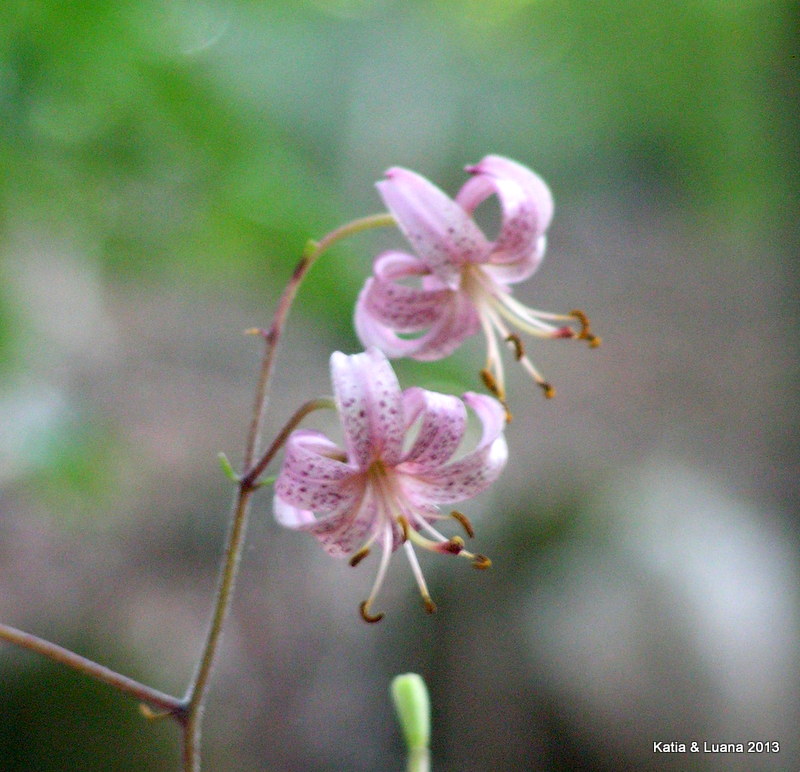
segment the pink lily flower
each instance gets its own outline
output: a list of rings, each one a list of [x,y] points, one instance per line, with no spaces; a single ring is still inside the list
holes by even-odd
[[[453,352],[465,339],[482,330],[487,340],[487,360],[481,375],[485,384],[500,400],[505,400],[504,374],[498,339],[510,344],[517,359],[549,397],[555,393],[529,360],[516,330],[542,338],[582,338],[595,347],[601,341],[590,332],[587,316],[579,311],[559,315],[529,308],[513,298],[510,286],[533,275],[545,254],[546,232],[553,215],[553,199],[545,182],[530,170],[507,158],[491,155],[466,170],[472,175],[453,200],[422,176],[402,168],[389,168],[385,179],[377,184],[380,194],[418,256],[396,251],[383,252],[375,261],[374,272],[360,293],[355,314],[356,329],[364,346],[377,346],[390,357],[408,356],[423,361],[439,360]],[[490,242],[471,217],[477,207],[492,195],[497,195],[502,211],[502,224],[496,239]]]
[[[462,399],[414,387],[403,391],[385,355],[374,348],[350,357],[335,351],[330,362],[335,403],[343,429],[344,449],[314,430],[295,430],[286,443],[284,464],[275,483],[274,514],[281,525],[313,534],[329,554],[339,557],[351,555],[351,566],[361,561],[374,543],[383,551],[373,588],[359,610],[367,622],[378,622],[383,615],[372,615],[369,610],[383,582],[392,552],[403,546],[428,611],[436,611],[412,545],[440,553],[468,557],[477,569],[490,566],[489,558],[466,551],[461,537],[445,538],[431,523],[453,517],[472,536],[472,526],[462,513],[439,514],[439,505],[451,504],[475,497],[497,479],[507,460],[507,446],[502,433],[505,423],[503,406],[489,396],[466,392]],[[460,458],[452,460],[464,436],[467,417],[465,403],[476,413],[484,429],[476,448]]]

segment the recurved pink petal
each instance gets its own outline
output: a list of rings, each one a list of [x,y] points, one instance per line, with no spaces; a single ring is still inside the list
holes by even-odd
[[[439,315],[426,333],[415,338],[403,338],[398,335],[391,325],[383,323],[368,310],[366,299],[371,287],[369,280],[363,289],[356,306],[355,315],[355,325],[358,336],[364,346],[376,346],[390,357],[409,357],[422,361],[432,361],[446,357],[455,350],[468,337],[476,333],[480,328],[480,321],[474,306],[469,298],[458,292],[450,292],[443,301],[438,311]]]
[[[275,485],[275,492],[282,499],[295,507],[322,512],[332,511],[344,503],[352,503],[359,495],[359,474],[357,468],[339,459],[344,457],[343,451],[320,432],[308,430],[296,430],[289,438],[286,444],[284,463]]]
[[[544,256],[546,247],[546,236],[540,236],[533,249],[526,258],[507,263],[491,262],[483,264],[481,268],[498,283],[505,285],[521,282],[530,277],[538,268]]]
[[[292,506],[276,495],[273,506],[276,519],[280,524],[296,530],[303,530],[313,534],[330,555],[338,557],[346,556],[361,548],[370,537],[375,529],[379,510],[378,504],[367,488],[362,498],[356,501],[354,505],[343,506],[321,518],[315,517],[313,512]]]
[[[493,194],[497,194],[502,210],[502,227],[492,247],[489,260],[495,264],[523,262],[530,266],[532,253],[539,255],[530,273],[534,270],[542,256],[537,251],[539,239],[547,229],[553,216],[553,200],[549,188],[539,176],[522,165],[500,156],[490,155],[474,166],[466,168],[474,176],[466,182],[456,197],[456,201],[471,215],[479,204]]]
[[[454,503],[471,498],[482,492],[498,478],[508,458],[507,444],[502,433],[506,421],[504,408],[494,398],[469,392],[462,398],[476,413],[483,425],[482,438],[475,450],[458,460],[440,467],[404,477],[402,484],[408,495],[414,500],[445,504]]]
[[[489,244],[481,231],[463,208],[425,178],[409,170],[394,166],[386,172],[386,179],[376,184],[385,203],[397,221],[402,232],[428,267],[451,289],[457,289],[460,282],[461,268],[465,263],[486,261],[489,254]]]
[[[401,390],[395,374],[385,355],[374,347],[361,354],[347,356],[337,351],[332,354],[330,364],[335,400],[344,431],[349,461],[364,470],[375,460],[380,459],[391,466],[398,462],[402,453],[404,427],[403,423]]]
[[[406,423],[409,431],[417,421],[420,421],[419,429],[413,444],[404,457],[398,471],[423,472],[428,469],[442,466],[453,456],[462,440],[466,424],[466,410],[462,401],[456,397],[429,391],[416,387],[404,390],[403,399]]]
[[[398,332],[416,332],[431,326],[441,317],[443,306],[449,302],[452,291],[446,288],[429,289],[400,284],[397,280],[429,274],[429,270],[419,258],[397,252],[386,252],[375,260],[373,278],[368,279],[358,301],[372,318]]]

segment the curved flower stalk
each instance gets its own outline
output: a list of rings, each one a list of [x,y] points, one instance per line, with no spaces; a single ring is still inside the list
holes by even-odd
[[[585,339],[593,347],[601,341],[590,332],[588,318],[581,310],[560,315],[531,309],[512,297],[510,285],[525,280],[535,272],[544,256],[547,229],[552,218],[553,202],[549,189],[539,176],[515,162],[492,154],[466,170],[473,174],[453,200],[422,176],[399,167],[388,169],[385,179],[377,184],[380,194],[417,255],[394,251],[383,252],[375,261],[373,278],[368,279],[359,297],[355,314],[356,329],[364,346],[377,346],[391,357],[408,356],[425,362],[442,358],[453,352],[465,339],[482,330],[487,340],[487,360],[481,375],[485,384],[499,399],[505,401],[505,382],[499,339],[511,345],[516,358],[550,398],[555,392],[527,357],[517,330],[537,337]],[[471,217],[478,206],[491,195],[497,195],[502,211],[502,224],[496,239],[490,242]],[[419,279],[419,286],[411,286],[407,280]]]
[[[382,556],[373,588],[359,609],[365,621],[378,622],[384,614],[373,615],[370,609],[382,585],[392,553],[403,545],[428,612],[435,610],[413,547],[469,558],[477,569],[491,565],[487,557],[466,551],[461,537],[446,538],[431,524],[438,520],[455,518],[471,537],[473,527],[462,513],[439,514],[439,505],[452,504],[474,497],[497,479],[507,461],[507,446],[502,433],[505,423],[504,407],[489,396],[466,392],[462,399],[413,387],[402,391],[388,359],[377,349],[350,356],[335,351],[330,362],[335,402],[344,433],[344,449],[316,430],[296,430],[287,441],[283,466],[275,483],[274,514],[282,525],[313,534],[329,554],[339,557],[350,556],[353,567],[365,557],[373,545],[381,546]],[[476,448],[459,459],[453,459],[465,432],[467,416],[465,404],[476,413],[484,428]]]

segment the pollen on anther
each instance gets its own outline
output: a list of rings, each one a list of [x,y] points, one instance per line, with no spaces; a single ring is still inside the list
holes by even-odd
[[[468,536],[468,537],[473,538],[475,534],[473,526],[467,516],[456,510],[451,511],[451,517],[459,522]]]
[[[581,329],[576,336],[580,339],[586,340],[591,348],[597,348],[601,343],[601,338],[592,333],[590,327],[590,321],[587,315],[583,311],[576,309],[570,312],[570,315],[580,323]]]
[[[485,368],[480,371],[481,379],[488,390],[496,397],[502,401],[504,398],[503,392],[491,371]]]
[[[372,624],[376,623],[382,620],[385,614],[381,613],[375,615],[370,615],[368,609],[369,605],[369,601],[362,601],[359,607],[360,615],[365,622]]]
[[[403,542],[408,541],[409,537],[409,529],[410,527],[408,521],[404,516],[401,515],[397,517],[397,521],[400,526],[402,530],[403,538]]]
[[[538,384],[543,391],[546,398],[549,399],[553,398],[555,396],[556,392],[553,386],[547,382],[543,381],[538,383]]]
[[[355,567],[370,554],[370,550],[368,547],[363,547],[355,553],[349,560],[349,564],[351,567]]]
[[[514,350],[515,360],[520,361],[525,355],[525,351],[521,338],[515,333],[510,333],[505,340],[510,344],[511,344]]]
[[[486,556],[482,554],[475,554],[472,564],[474,568],[481,570],[487,569],[491,567],[492,563],[491,559]]]

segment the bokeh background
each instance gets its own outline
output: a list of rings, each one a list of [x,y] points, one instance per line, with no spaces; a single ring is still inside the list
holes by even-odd
[[[559,393],[547,402],[522,373],[510,366],[510,463],[496,490],[463,507],[477,527],[476,549],[493,557],[493,571],[477,573],[461,562],[421,556],[440,613],[426,617],[403,559],[395,560],[379,606],[388,613],[381,625],[365,626],[356,612],[374,577],[375,557],[355,569],[326,557],[311,539],[276,527],[267,491],[258,495],[238,590],[207,715],[205,755],[208,770],[400,770],[404,759],[387,692],[391,676],[412,669],[427,678],[434,706],[435,770],[783,770],[798,767],[798,462],[797,433],[798,5],[760,0],[663,2],[520,0],[269,0],[120,0],[104,2],[6,0],[0,17],[0,619],[68,646],[169,692],[183,693],[202,642],[232,492],[216,461],[219,450],[240,459],[261,349],[243,330],[265,324],[307,238],[382,208],[372,184],[393,164],[413,167],[453,194],[465,178],[463,167],[489,153],[505,154],[537,170],[552,186],[557,208],[544,265],[516,296],[545,310],[586,309],[605,344],[598,351],[562,341],[528,347]],[[132,701],[7,645],[0,647],[0,770],[175,770],[179,762],[178,732],[169,724],[144,722]],[[279,360],[267,429],[274,432],[300,401],[330,392],[326,363],[331,350],[357,351],[350,310],[376,252],[403,239],[390,231],[359,236],[325,256],[301,290]],[[456,392],[478,388],[483,346],[476,340],[445,364],[398,364],[401,382]],[[779,742],[780,755],[655,755],[656,741]],[[324,415],[309,424],[334,430]]]

